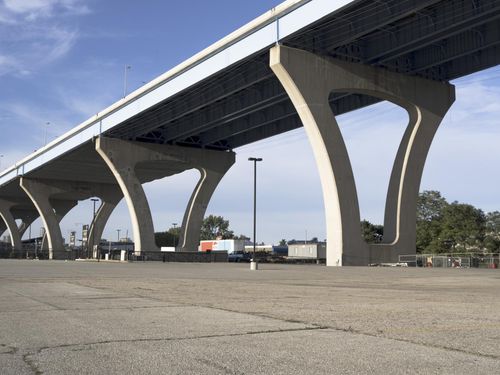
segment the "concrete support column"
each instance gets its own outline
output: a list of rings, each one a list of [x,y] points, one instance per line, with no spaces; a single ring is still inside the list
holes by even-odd
[[[444,87],[440,90],[433,88],[423,91],[413,99],[412,105],[404,106],[409,114],[409,124],[404,134],[397,153],[389,184],[385,210],[383,243],[370,245],[372,258],[385,262],[396,262],[399,255],[416,253],[416,214],[419,189],[426,159],[436,132],[446,113],[454,99],[454,92],[453,87]]]
[[[95,219],[90,228],[89,235],[89,243],[92,249],[100,244],[103,232],[108,221],[112,213],[121,199],[121,195],[115,200],[103,200],[96,214]]]
[[[3,220],[1,221],[0,222],[0,238],[7,229],[7,226]]]
[[[159,250],[155,243],[153,222],[149,205],[141,183],[135,171],[136,165],[140,162],[148,160],[154,160],[155,155],[146,146],[140,147],[128,142],[101,137],[96,140],[96,150],[111,170],[119,185],[126,200],[132,224],[136,254],[140,254],[141,251],[155,251]]]
[[[159,250],[155,244],[153,222],[149,205],[142,186],[143,182],[150,181],[179,173],[194,168],[200,171],[201,177],[192,195],[185,213],[181,230],[180,248],[185,251],[196,251],[198,245],[201,223],[209,201],[217,185],[222,177],[234,162],[235,154],[231,152],[224,152],[165,145],[156,145],[101,137],[96,140],[96,149],[113,173],[120,187],[128,205],[133,229],[136,254],[146,251]]]
[[[395,260],[397,252],[403,249],[408,253],[415,252],[415,229],[416,203],[422,173],[428,151],[436,130],[444,115],[454,100],[454,86],[447,84],[395,73],[378,68],[320,57],[308,52],[276,45],[270,51],[270,65],[291,99],[302,121],[314,152],[322,184],[327,224],[327,265],[366,265],[370,262],[384,260]],[[405,108],[409,112],[410,122],[398,152],[391,177],[386,208],[385,223],[389,240],[386,246],[369,246],[361,239],[359,206],[354,179],[347,151],[341,133],[330,106],[329,97],[332,92],[365,94],[390,101]]]
[[[22,238],[29,227],[39,216],[38,212],[35,210],[20,210],[14,209],[13,212],[15,218],[19,219],[23,220],[22,221],[18,228],[20,233],[21,238]]]
[[[76,205],[76,201],[60,202],[52,203],[50,197],[56,194],[64,193],[64,190],[41,181],[33,180],[21,177],[20,185],[32,201],[42,219],[48,242],[49,259],[56,259],[60,253],[64,252],[64,243],[59,224],[60,221],[69,210]],[[59,209],[59,213],[55,210]]]
[[[234,153],[220,152],[216,154],[212,151],[213,158],[205,157],[199,163],[210,164],[211,168],[197,168],[200,172],[200,178],[192,194],[184,215],[179,241],[180,251],[198,251],[198,247],[200,238],[200,233],[205,213],[211,198],[215,190],[228,169],[234,164],[235,158]]]
[[[3,220],[5,225],[9,231],[11,239],[12,248],[16,251],[22,251],[22,246],[21,237],[18,228],[17,224],[13,215],[12,214],[11,209],[14,205],[14,203],[8,201],[0,200],[0,216]]]
[[[60,228],[59,224],[63,219],[79,202],[75,200],[60,200],[50,199],[50,203],[54,211],[59,228]],[[47,230],[42,240],[42,247],[41,245],[42,250],[47,251],[49,248],[47,237]]]
[[[363,256],[367,251],[360,234],[360,214],[354,178],[347,150],[337,123],[329,104],[329,95],[335,85],[329,63],[312,54],[303,51],[277,46],[271,49],[271,67],[290,97],[302,121],[312,147],[318,167],[322,186],[325,209],[327,233],[327,266],[339,266],[363,262]]]

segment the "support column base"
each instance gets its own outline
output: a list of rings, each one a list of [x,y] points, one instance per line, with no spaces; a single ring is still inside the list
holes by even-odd
[[[55,260],[67,260],[71,257],[70,256],[71,253],[65,250],[53,250],[52,255],[52,259]]]
[[[414,254],[416,250],[407,248],[401,248],[392,244],[370,244],[369,247],[370,259],[369,264],[378,263],[394,263],[399,262],[399,256],[402,255]]]

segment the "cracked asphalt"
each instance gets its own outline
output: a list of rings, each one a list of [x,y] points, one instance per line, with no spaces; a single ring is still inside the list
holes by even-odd
[[[500,271],[469,269],[332,268],[313,265],[261,265],[258,272],[249,271],[248,264],[113,263],[0,260],[0,374],[212,374],[500,374]]]

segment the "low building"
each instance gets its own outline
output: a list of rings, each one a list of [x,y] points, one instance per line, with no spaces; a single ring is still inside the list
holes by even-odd
[[[263,253],[275,255],[282,255],[287,256],[288,254],[288,246],[264,245],[257,245],[255,249],[257,253]],[[253,245],[249,245],[245,246],[245,252],[250,253],[254,252],[253,251]]]
[[[134,251],[134,243],[129,239],[124,239],[126,238],[122,239],[118,242],[110,242],[105,239],[102,239],[100,243],[101,253],[106,253],[106,251],[113,251],[111,250],[119,251],[124,250],[128,252]]]
[[[273,247],[272,245],[256,245],[255,250],[258,253],[272,253]],[[245,246],[245,252],[251,253],[252,251],[253,253],[253,244],[250,244]]]
[[[273,245],[272,248],[272,254],[274,255],[287,256],[288,254],[288,245]]]
[[[321,259],[326,259],[326,243],[319,242],[317,243],[297,243],[288,245],[288,257],[293,258]]]
[[[200,241],[199,251],[203,252],[212,251],[226,251],[230,254],[237,252],[242,252],[245,250],[245,246],[250,242],[246,240],[241,240],[229,239],[227,240],[206,240]]]

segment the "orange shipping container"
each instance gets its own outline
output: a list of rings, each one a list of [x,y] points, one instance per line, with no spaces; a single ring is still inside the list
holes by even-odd
[[[201,250],[202,252],[206,252],[208,250],[213,250],[214,244],[217,241],[202,241],[201,244]]]

